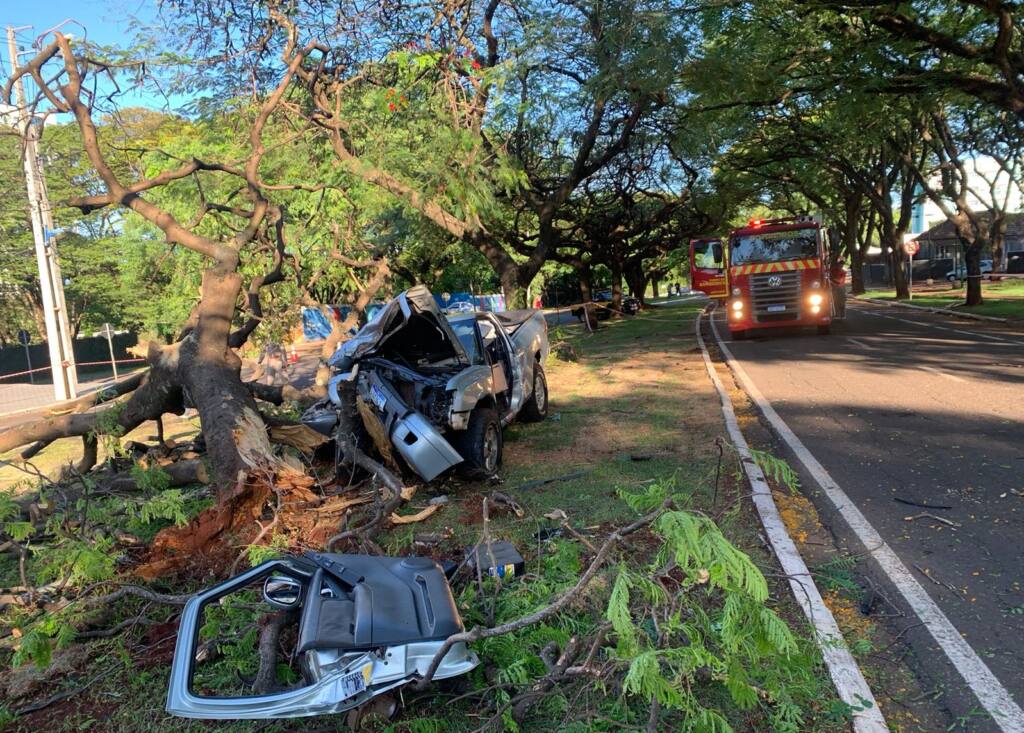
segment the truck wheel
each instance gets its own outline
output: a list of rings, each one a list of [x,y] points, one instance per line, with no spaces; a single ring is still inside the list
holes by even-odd
[[[533,390],[530,397],[521,410],[520,415],[523,422],[540,422],[546,418],[548,409],[548,391],[545,371],[538,360],[534,365]]]
[[[501,462],[503,444],[501,426],[497,413],[493,408],[478,407],[471,413],[467,429],[458,435],[455,447],[463,458],[463,462],[457,465],[457,472],[464,477],[474,480],[481,480],[489,478],[495,474]]]
[[[745,331],[740,331],[730,332],[732,340],[737,341],[746,340],[748,336],[748,332],[744,330]]]
[[[831,325],[818,325],[817,328],[817,335],[829,335],[831,332]]]

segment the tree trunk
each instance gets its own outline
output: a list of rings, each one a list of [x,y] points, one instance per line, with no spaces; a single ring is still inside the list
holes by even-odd
[[[231,489],[252,469],[271,465],[273,455],[255,400],[240,378],[241,360],[228,345],[232,319],[242,284],[242,276],[231,268],[216,266],[204,270],[197,328],[180,345],[177,372],[186,398],[198,411],[215,484],[220,491]]]
[[[881,231],[881,248],[888,256],[892,280],[895,287],[897,300],[904,300],[909,298],[909,291],[906,273],[903,266],[905,258],[900,243],[901,238],[894,228],[882,226]]]
[[[964,248],[964,257],[966,268],[966,306],[977,306],[983,303],[980,266],[981,254],[981,246],[976,242]]]
[[[1007,226],[1005,214],[1000,213],[995,215],[989,231],[989,237],[992,254],[993,272],[1005,272],[1007,263],[1007,255],[1005,238]]]
[[[865,292],[863,269],[864,263],[864,250],[861,249],[858,234],[860,230],[860,215],[863,200],[860,193],[851,194],[845,197],[845,220],[843,224],[842,245],[845,251],[850,256],[851,270],[851,291],[854,296]]]
[[[517,296],[520,290],[519,286],[517,269],[514,263],[510,261],[496,266],[491,263],[498,275],[503,295],[505,300],[506,308],[511,309],[515,307]]]
[[[622,314],[622,269],[621,262],[614,258],[610,264],[611,276],[611,292],[612,296],[611,307],[614,314]]]
[[[589,267],[583,267],[579,269],[578,274],[580,285],[580,291],[581,301],[584,303],[589,303],[593,298],[592,288],[591,271]]]
[[[855,247],[854,249],[850,250],[851,268],[851,293],[857,295],[865,293],[866,289],[864,281],[864,267],[863,256],[859,249]]]
[[[578,270],[578,274],[580,282],[580,294],[584,318],[582,319],[589,330],[595,330],[598,326],[592,303],[593,298],[592,281],[592,274],[589,263]]]
[[[642,263],[636,262],[631,262],[625,269],[625,276],[630,290],[630,294],[638,299],[642,305],[645,304],[645,293],[648,279],[643,270]]]
[[[651,278],[652,293],[652,297],[655,298],[661,297],[659,295],[659,280],[656,276]]]
[[[896,291],[896,298],[900,300],[910,299],[907,275],[904,268],[905,258],[901,250],[898,246],[891,249],[891,254],[890,258],[893,281]]]

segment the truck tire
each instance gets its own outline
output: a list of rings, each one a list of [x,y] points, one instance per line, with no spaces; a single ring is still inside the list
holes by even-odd
[[[488,407],[478,407],[471,413],[467,429],[457,434],[455,448],[463,458],[463,462],[457,465],[457,471],[461,476],[473,480],[484,480],[494,475],[501,463],[503,439],[500,421],[495,410]]]
[[[525,422],[541,422],[547,417],[548,407],[548,391],[545,371],[538,360],[534,367],[534,375],[533,390],[529,398],[520,411],[520,419]]]
[[[818,325],[817,328],[817,335],[829,335],[831,332],[831,325]]]
[[[748,336],[748,331],[745,330],[741,331],[735,331],[730,333],[732,340],[737,341],[746,340]]]

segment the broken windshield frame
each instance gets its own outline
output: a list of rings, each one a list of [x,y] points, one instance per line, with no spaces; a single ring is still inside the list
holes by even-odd
[[[771,262],[818,257],[818,231],[814,229],[801,229],[736,236],[732,241],[730,248],[730,265]]]
[[[478,330],[476,326],[476,315],[468,315],[470,316],[449,317],[448,320],[451,327],[469,358],[469,363],[475,365],[484,363],[482,346],[480,343]]]

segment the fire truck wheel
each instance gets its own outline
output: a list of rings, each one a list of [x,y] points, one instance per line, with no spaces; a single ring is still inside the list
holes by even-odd
[[[818,335],[829,335],[831,332],[831,325],[821,325],[817,327],[817,331]]]
[[[746,340],[748,336],[748,331],[737,331],[735,332],[731,332],[731,336],[732,340],[737,341]]]

